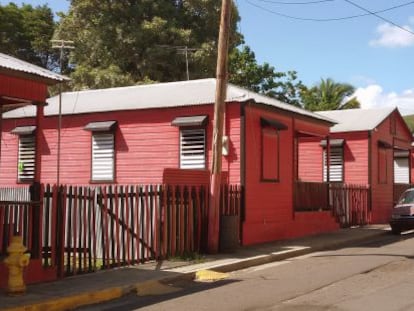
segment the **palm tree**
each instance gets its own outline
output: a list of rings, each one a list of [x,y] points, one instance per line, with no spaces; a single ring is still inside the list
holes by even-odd
[[[303,105],[305,109],[313,111],[332,110],[336,110],[356,108],[360,108],[360,103],[355,97],[351,97],[355,90],[353,86],[349,84],[335,82],[333,79],[329,78],[325,80],[321,79],[320,85],[316,85],[309,89],[303,86],[300,93]]]

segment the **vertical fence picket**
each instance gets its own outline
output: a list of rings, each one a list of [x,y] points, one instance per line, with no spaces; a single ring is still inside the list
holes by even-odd
[[[110,231],[109,216],[109,207],[110,205],[108,201],[108,190],[110,190],[106,187],[101,187],[102,192],[103,196],[103,201],[102,206],[103,214],[102,216],[104,220],[103,223],[104,223],[104,227],[103,231],[105,236],[104,238],[105,242],[105,245],[103,253],[105,253],[105,268],[110,268],[111,262],[110,252],[111,246],[109,235]],[[112,229],[112,224],[111,227]]]
[[[151,246],[150,234],[150,230],[151,212],[148,195],[148,185],[144,185],[145,193],[145,229],[146,227],[145,234],[145,260],[149,260],[151,257],[151,251],[150,244]]]
[[[4,233],[6,226],[5,215],[5,211],[6,207],[4,204],[0,204],[0,254],[4,254],[6,251],[5,243],[6,245]]]
[[[162,209],[161,213],[162,223],[162,233],[163,231],[162,238],[162,257],[165,258],[167,257],[168,247],[168,205],[167,207],[168,201],[168,186],[164,185],[162,187]]]
[[[139,184],[139,186],[136,186],[136,203],[137,225],[137,232],[138,254],[138,262],[140,263],[144,261],[143,256],[144,251],[143,248],[144,248],[143,243],[143,227],[144,225],[142,220],[143,218],[143,209],[142,207],[143,203],[143,199],[142,188]]]
[[[126,264],[130,265],[131,263],[130,248],[131,250],[131,237],[130,239],[131,233],[130,235],[132,228],[131,230],[130,218],[129,211],[130,213],[129,206],[129,194],[128,190],[129,190],[128,186],[125,186],[124,197],[125,206],[124,207],[125,218],[126,230],[126,261],[125,259]],[[125,254],[125,249],[124,252]]]
[[[152,259],[158,259],[190,253],[194,251],[204,251],[207,241],[208,209],[209,195],[207,186],[196,185],[112,185],[91,187],[81,186],[41,185],[41,205],[32,207],[25,203],[13,204],[0,203],[0,252],[3,254],[12,235],[17,234],[22,235],[24,242],[34,254],[41,254],[44,265],[56,267],[59,276],[72,275],[94,271],[98,268],[104,269],[145,262]],[[220,208],[221,215],[239,216],[242,187],[231,185],[222,185],[221,191]],[[33,226],[37,218],[40,222],[41,226]],[[9,195],[17,195],[15,190],[11,189]],[[357,219],[362,218],[359,207]],[[40,241],[33,241],[34,233]],[[0,197],[5,194],[0,191]],[[359,198],[354,196],[352,201]]]
[[[154,200],[154,255],[156,260],[160,259],[160,248],[159,244],[160,230],[160,224],[159,209],[160,195],[158,190],[159,190],[157,185],[153,185],[155,186],[151,186],[152,188]]]

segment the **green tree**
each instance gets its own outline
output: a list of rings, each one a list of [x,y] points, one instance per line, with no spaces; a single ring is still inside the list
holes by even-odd
[[[62,14],[60,22],[55,34],[55,38],[74,41],[75,49],[71,54],[73,87],[77,89],[116,86],[138,83],[142,81],[169,81],[184,80],[186,76],[186,68],[185,57],[177,51],[176,47],[198,48],[189,55],[189,71],[192,79],[214,76],[215,69],[220,6],[221,0],[130,0],[119,1],[103,0],[72,0],[71,5],[67,14]],[[239,18],[236,7],[233,10],[231,47],[238,45],[241,41],[241,35],[236,32],[236,24]],[[107,74],[111,78],[104,78]]]
[[[297,74],[295,71],[281,72],[277,72],[274,67],[266,63],[259,65],[256,60],[254,52],[247,46],[245,46],[241,49],[236,48],[230,53],[229,60],[229,82],[262,94],[278,99],[283,102],[297,106],[300,106],[299,94],[300,90],[303,86],[301,81],[297,81]]]
[[[34,7],[30,5],[25,4],[20,7],[13,3],[8,4],[0,7],[0,52],[8,54],[46,68],[53,70],[57,65],[58,56],[56,52],[52,50],[50,42],[54,32],[55,24],[52,11],[47,5],[38,6]]]
[[[332,79],[328,78],[329,79],[321,79],[320,83],[310,88],[303,86],[301,89],[300,93],[304,109],[313,111],[334,110],[359,108],[360,104],[356,98],[351,96],[355,93],[355,88],[349,84],[336,82]]]

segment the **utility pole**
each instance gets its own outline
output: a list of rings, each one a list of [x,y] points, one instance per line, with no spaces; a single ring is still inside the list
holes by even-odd
[[[58,131],[57,154],[57,179],[56,183],[59,188],[60,180],[60,164],[61,142],[61,138],[62,116],[62,83],[59,83],[59,102],[58,125]],[[59,60],[60,74],[62,74],[62,67],[64,52],[64,50],[67,50],[74,49],[74,43],[73,41],[65,40],[51,40],[52,44],[52,48],[61,50],[60,51],[60,56]]]
[[[222,162],[222,145],[224,121],[225,104],[227,87],[227,72],[228,50],[229,37],[231,0],[222,0],[221,17],[220,24],[218,50],[216,73],[216,90],[214,110],[213,138],[212,155],[212,164],[210,188],[211,199],[209,208],[208,247],[209,253],[217,253],[219,246],[219,232],[220,210],[220,198]]]
[[[160,48],[171,49],[175,49],[178,54],[182,54],[185,56],[186,68],[186,76],[187,80],[190,80],[189,69],[189,64],[188,53],[190,52],[194,52],[200,49],[195,48],[188,48],[188,46],[176,46],[162,45],[158,45],[156,46]]]

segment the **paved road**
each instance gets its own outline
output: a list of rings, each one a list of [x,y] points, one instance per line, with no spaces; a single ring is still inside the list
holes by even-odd
[[[160,287],[158,291],[165,294],[154,296],[143,296],[131,295],[115,301],[95,306],[85,307],[79,310],[239,310],[312,311],[331,310],[335,311],[360,310],[393,311],[414,310],[414,233],[398,237],[390,235],[371,243],[341,250],[315,253],[285,261],[255,267],[231,273],[227,279],[212,283],[200,283],[189,281],[182,281]]]

